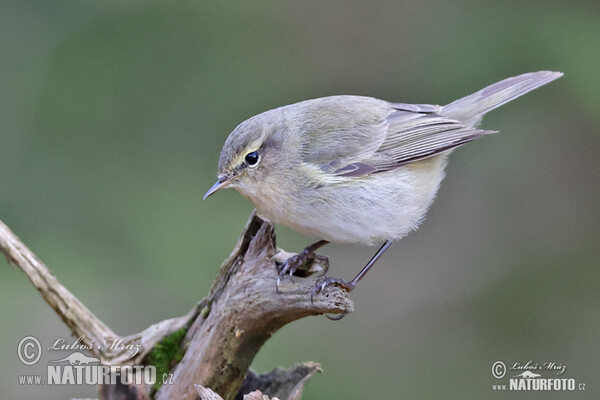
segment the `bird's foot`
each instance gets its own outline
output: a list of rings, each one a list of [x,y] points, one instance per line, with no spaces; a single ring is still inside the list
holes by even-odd
[[[329,270],[329,260],[326,256],[318,255],[311,248],[306,248],[301,252],[290,257],[282,263],[277,265],[278,271],[278,275],[276,285],[277,292],[279,293],[279,285],[282,279],[288,274],[293,281],[292,275],[302,276],[307,276],[314,272],[311,270],[312,264],[319,264],[322,269],[321,277]]]
[[[314,306],[314,295],[323,292],[327,286],[336,285],[349,292],[355,289],[356,285],[357,284],[352,281],[349,282],[341,279],[322,275],[317,281],[315,285],[311,291],[311,302]],[[346,314],[342,314],[335,317],[328,316],[330,315],[325,315],[328,319],[333,320],[339,320],[343,318]]]
[[[343,280],[339,278],[329,277],[331,276],[322,275],[317,281],[315,285],[311,291],[311,302],[314,306],[314,295],[324,291],[325,287],[332,285],[336,285],[340,287],[348,292],[350,292],[355,289],[356,285],[354,282],[350,281],[350,282]]]

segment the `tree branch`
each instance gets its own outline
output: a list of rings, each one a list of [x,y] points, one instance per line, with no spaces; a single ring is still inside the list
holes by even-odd
[[[310,294],[317,278],[310,276],[319,269],[318,265],[306,265],[305,278],[284,279],[280,285],[280,294],[275,289],[277,277],[276,260],[286,259],[290,254],[276,247],[273,225],[253,212],[230,256],[224,262],[206,298],[199,302],[184,316],[159,322],[136,334],[123,337],[118,336],[63,286],[45,264],[36,257],[7,226],[0,221],[0,250],[11,264],[22,270],[47,302],[67,325],[75,336],[82,337],[83,343],[103,343],[108,339],[121,339],[123,344],[141,343],[141,351],[132,358],[126,350],[92,347],[90,352],[106,365],[147,364],[151,362],[152,356],[169,337],[182,329],[186,330],[181,346],[185,355],[180,359],[169,360],[176,365],[172,371],[174,384],[162,386],[156,394],[155,399],[197,399],[199,395],[194,384],[210,388],[227,400],[236,398],[246,376],[243,392],[269,387],[269,378],[274,385],[276,375],[281,381],[283,374],[267,375],[260,383],[247,373],[254,356],[269,337],[285,324],[309,315],[349,313],[353,311],[353,305],[346,292],[337,287],[328,287],[311,302]],[[148,398],[149,388],[138,388],[124,392],[122,387],[102,387],[101,398]],[[285,398],[299,399],[303,385],[313,372],[298,386],[298,374],[288,376],[288,387],[297,389],[294,396],[288,391]],[[266,394],[274,395],[266,389]]]
[[[23,244],[20,239],[0,220],[0,250],[6,257],[9,263],[21,269],[40,293],[44,299],[55,311],[76,336],[85,336],[88,345],[90,340],[97,340],[99,344],[107,338],[116,336],[114,332],[100,320],[71,293],[63,286],[45,264],[38,259],[36,255]]]
[[[310,378],[317,372],[321,372],[320,364],[311,362],[296,364],[293,368],[286,370],[279,367],[267,374],[256,375],[250,370],[237,397],[238,398],[244,393],[243,400],[269,400],[269,395],[272,400],[279,399],[300,400],[305,385]],[[202,400],[223,400],[222,397],[212,391],[212,390],[201,385],[194,385]]]
[[[64,287],[52,272],[4,223],[0,220],[0,251],[5,255],[8,262],[22,270],[40,293],[42,297],[53,309],[76,337],[81,337],[84,344],[103,343],[107,340],[123,340],[123,345],[137,343],[141,345],[140,352],[133,357],[129,357],[128,352],[106,347],[91,346],[90,352],[105,365],[121,365],[125,363],[140,363],[147,353],[164,337],[183,327],[197,316],[202,305],[198,304],[184,316],[167,320],[151,325],[143,331],[126,337],[122,337],[116,334],[73,295],[68,289]]]
[[[208,313],[195,321],[187,335],[189,342],[186,353],[174,372],[175,385],[163,386],[157,395],[156,399],[183,399],[194,398],[195,389],[186,382],[203,383],[227,399],[235,397],[253,358],[265,341],[285,324],[306,316],[327,313],[349,313],[353,308],[346,292],[336,287],[327,289],[324,296],[316,296],[312,305],[310,293],[316,282],[312,279],[285,280],[280,287],[281,294],[276,292],[276,268],[273,257],[276,253],[273,225],[253,213],[234,251],[224,263],[207,298]]]

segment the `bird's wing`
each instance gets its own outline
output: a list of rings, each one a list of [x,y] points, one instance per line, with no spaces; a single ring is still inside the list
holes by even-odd
[[[445,117],[437,113],[441,107],[427,104],[409,104],[393,103],[391,112],[380,121],[367,127],[362,128],[363,133],[369,131],[373,134],[369,141],[365,140],[369,145],[341,159],[335,159],[321,165],[324,170],[338,176],[357,177],[390,170],[412,162],[427,158],[462,145],[484,135],[496,132],[466,127],[462,122]]]
[[[373,156],[378,157],[384,155],[392,159],[395,163],[393,167],[400,166],[415,161],[430,157],[459,146],[484,135],[494,133],[495,131],[484,130],[467,127],[460,121],[445,117],[437,113],[439,106],[418,105],[419,108],[415,111],[403,104],[393,104],[395,110],[386,118],[387,128],[387,134],[385,140]]]
[[[367,97],[347,96],[332,96],[299,103],[292,112],[294,128],[303,132],[302,156],[304,161],[319,167],[326,172],[331,173],[350,164],[355,163],[373,156],[386,139],[388,129],[385,118],[393,111],[386,102]]]
[[[459,121],[437,114],[442,107],[436,105],[391,103],[373,99],[349,96],[337,96],[318,100],[330,104],[307,104],[317,108],[306,111],[312,118],[303,119],[303,130],[307,136],[304,148],[304,161],[317,165],[325,172],[339,176],[358,177],[393,169],[411,162],[427,158],[461,145],[481,136],[495,132],[466,127]]]

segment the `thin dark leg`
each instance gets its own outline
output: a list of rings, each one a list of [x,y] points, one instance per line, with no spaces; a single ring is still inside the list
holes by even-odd
[[[355,278],[348,282],[350,286],[354,288],[358,282],[362,279],[375,263],[385,252],[389,248],[393,241],[387,240],[381,247],[366,265],[358,274]]]
[[[322,292],[326,286],[334,284],[338,285],[349,291],[354,290],[357,284],[366,274],[391,245],[392,241],[388,239],[381,247],[355,278],[348,282],[341,279],[324,276],[321,281],[317,283],[311,292],[311,303],[313,300],[315,293]],[[337,317],[331,317],[327,314],[326,317],[332,320],[341,320],[346,314],[342,314]]]
[[[325,240],[320,240],[306,247],[303,251],[303,252],[310,253],[314,253],[314,251],[315,251],[329,243],[329,241]]]

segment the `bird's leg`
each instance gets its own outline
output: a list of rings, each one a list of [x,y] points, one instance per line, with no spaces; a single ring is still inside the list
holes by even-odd
[[[335,278],[323,275],[312,290],[311,293],[311,302],[313,302],[314,294],[321,292],[329,285],[337,285],[345,289],[350,292],[350,291],[354,290],[358,282],[362,279],[375,263],[385,252],[389,248],[393,241],[387,240],[381,247],[355,278],[348,282],[338,278]],[[336,318],[327,316],[329,318],[335,320],[341,319],[344,315],[343,313],[341,316]]]
[[[322,275],[326,273],[329,268],[329,261],[327,257],[315,253],[315,251],[329,243],[327,240],[321,240],[308,246],[301,252],[289,258],[282,264],[278,266],[278,276],[276,286],[277,291],[279,292],[278,288],[281,280],[286,274],[291,277],[298,269],[300,267],[312,261],[318,261],[324,269]]]

